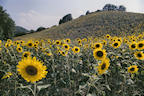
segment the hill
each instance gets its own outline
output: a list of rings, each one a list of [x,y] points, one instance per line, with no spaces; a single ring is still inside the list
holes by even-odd
[[[15,36],[20,36],[25,34],[29,32],[30,31],[20,26],[16,26],[16,31],[14,32]]]
[[[69,38],[73,39],[78,37],[81,38],[89,36],[102,36],[106,34],[109,34],[113,36],[115,35],[118,36],[124,36],[129,35],[133,33],[140,33],[144,31],[144,14],[136,13],[125,12],[115,11],[105,11],[101,12],[96,12],[89,14],[85,16],[82,16],[78,18],[68,22],[62,24],[58,26],[55,26],[40,32],[29,34],[15,38],[16,39],[36,38],[51,38],[56,39],[65,38]]]

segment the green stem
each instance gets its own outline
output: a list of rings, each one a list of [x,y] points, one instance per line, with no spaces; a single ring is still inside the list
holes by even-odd
[[[34,94],[32,95],[36,96],[37,94],[36,93],[36,88],[37,90],[36,86],[37,88],[36,83],[35,81],[34,86]]]

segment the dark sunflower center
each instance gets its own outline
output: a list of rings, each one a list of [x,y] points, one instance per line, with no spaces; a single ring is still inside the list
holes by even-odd
[[[66,41],[69,42],[69,40]]]
[[[138,53],[137,55],[138,57],[142,57],[142,54]]]
[[[18,50],[21,50],[21,48],[18,48]]]
[[[114,43],[114,46],[118,46],[118,43]]]
[[[27,44],[30,46],[32,46],[32,43]]]
[[[102,63],[101,69],[104,70],[106,66],[105,62],[103,65]]]
[[[96,48],[100,47],[99,43],[98,45],[97,43]]]
[[[106,37],[109,38],[109,36]]]
[[[37,73],[37,68],[36,68],[33,66],[27,66],[26,68],[26,72],[30,75],[36,75]]]
[[[130,71],[134,71],[135,68],[131,68]]]
[[[137,47],[133,44],[133,45],[130,46],[133,48]]]
[[[77,47],[76,49],[75,47],[75,51],[78,51]]]
[[[99,57],[102,57],[103,56],[103,52],[102,51],[98,51],[96,55]]]
[[[141,43],[140,42],[139,47],[143,47],[143,44]]]
[[[62,52],[62,54],[65,54],[65,52]]]
[[[65,48],[68,48],[68,46],[65,46]]]
[[[25,52],[24,57],[27,57],[29,55],[26,53]]]
[[[58,44],[59,44],[59,42],[55,42]]]

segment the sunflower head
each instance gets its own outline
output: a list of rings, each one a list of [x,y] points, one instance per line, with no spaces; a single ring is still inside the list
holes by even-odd
[[[68,52],[69,51],[60,51],[60,54],[64,56],[67,56]]]
[[[23,48],[19,46],[17,46],[16,50],[18,50],[16,51],[20,53],[23,52]]]
[[[69,50],[70,48],[71,47],[67,44],[63,44],[63,47],[65,50]]]
[[[135,42],[133,42],[129,44],[129,48],[132,50],[138,49],[137,48],[137,43]]]
[[[60,40],[56,40],[55,43],[57,45],[61,45],[61,41]]]
[[[94,49],[99,49],[100,47],[100,49],[104,46],[100,43],[94,43]]]
[[[133,65],[129,67],[128,68],[128,72],[131,73],[136,73],[138,70],[137,65]]]
[[[80,48],[76,46],[74,46],[72,50],[74,53],[79,53],[80,52]]]
[[[112,43],[112,47],[115,48],[119,48],[121,44],[120,42],[116,41]]]
[[[32,40],[29,40],[26,45],[28,48],[32,48],[34,44],[33,44]]]
[[[66,43],[70,43],[71,41],[68,37],[65,41]]]
[[[22,77],[28,82],[32,82],[33,83],[42,79],[43,78],[45,78],[47,73],[46,68],[47,70],[46,66],[42,65],[44,64],[38,60],[37,61],[35,57],[32,58],[30,57],[26,58],[25,58],[18,62],[17,69],[17,70]]]
[[[110,39],[111,37],[108,33],[106,36],[107,39]]]
[[[95,59],[101,60],[106,58],[106,51],[103,49],[96,49],[93,51],[93,55]]]
[[[134,55],[136,59],[143,60],[144,58],[144,53],[140,51],[136,51],[134,54]]]
[[[22,58],[26,58],[32,55],[31,54],[29,51],[27,51],[23,53]]]
[[[144,41],[139,41],[137,44],[137,49],[140,50],[144,49]]]
[[[98,65],[97,70],[98,68],[98,73],[101,75],[107,70],[110,65],[109,61],[111,61],[107,58],[105,59],[103,59],[101,63]]]

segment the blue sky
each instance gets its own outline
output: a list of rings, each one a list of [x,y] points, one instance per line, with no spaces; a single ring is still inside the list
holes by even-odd
[[[74,19],[75,18],[76,18],[83,14],[85,14],[87,10],[92,11],[90,12],[95,11],[98,9],[102,9],[105,4],[109,3],[117,5],[123,5],[127,7],[127,11],[130,12],[144,13],[144,9],[143,4],[144,6],[144,0],[0,0],[0,5],[2,5],[7,11],[15,22],[16,24],[17,25],[22,26],[28,29],[34,29],[34,30],[41,26],[48,27],[59,24],[58,23],[60,18],[69,13],[71,13]]]

